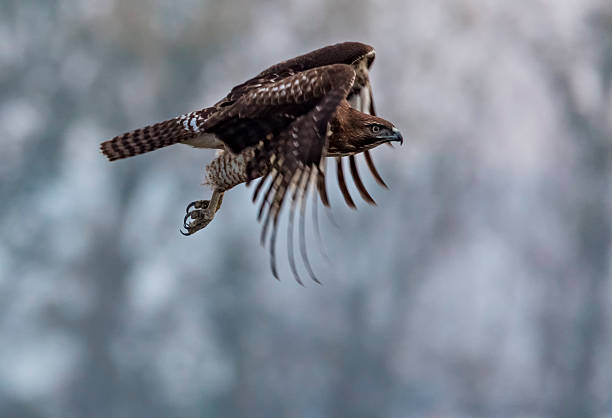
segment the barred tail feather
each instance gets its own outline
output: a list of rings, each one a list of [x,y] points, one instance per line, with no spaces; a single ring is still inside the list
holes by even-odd
[[[166,121],[128,132],[101,143],[100,148],[103,154],[111,161],[137,155],[164,147],[190,138],[196,134],[186,130],[184,128],[177,118]]]
[[[102,143],[100,147],[101,151],[111,161],[137,155],[197,137],[203,133],[203,124],[211,114],[217,109],[211,107],[183,115],[179,117],[155,124],[120,135]]]

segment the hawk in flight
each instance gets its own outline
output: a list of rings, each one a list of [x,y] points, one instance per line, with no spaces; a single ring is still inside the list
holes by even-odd
[[[395,141],[404,142],[401,133],[391,122],[376,116],[369,78],[369,69],[375,57],[375,50],[370,46],[355,42],[346,42],[325,47],[272,66],[251,79],[233,88],[228,95],[213,106],[123,134],[102,143],[101,150],[110,161],[133,156],[177,143],[187,144],[195,147],[219,149],[217,156],[206,168],[205,182],[213,188],[212,199],[189,203],[183,225],[188,236],[209,225],[219,209],[225,192],[239,184],[261,178],[254,190],[253,202],[261,195],[258,220],[263,220],[261,242],[265,245],[270,230],[269,242],[273,275],[278,278],[275,260],[275,244],[279,214],[284,201],[290,205],[288,239],[290,267],[297,281],[302,282],[295,265],[293,245],[293,221],[296,208],[299,204],[301,215],[300,228],[300,249],[304,264],[311,278],[317,282],[307,257],[304,234],[304,213],[308,191],[315,186],[323,205],[330,206],[325,183],[326,156],[336,158],[338,184],[347,204],[354,209],[355,205],[346,185],[342,157],[348,157],[351,175],[362,198],[370,204],[375,204],[359,176],[355,159],[356,154],[363,153],[370,171],[380,185],[387,187],[373,164],[369,150],[381,144]],[[312,213],[316,217],[316,195]]]

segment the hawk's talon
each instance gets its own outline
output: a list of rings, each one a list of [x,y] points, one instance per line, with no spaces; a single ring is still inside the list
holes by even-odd
[[[183,227],[186,231],[180,231],[183,235],[187,236],[191,235],[207,226],[213,219],[216,211],[212,211],[209,209],[210,205],[210,200],[200,200],[192,202],[187,206],[185,215],[183,221]],[[217,210],[221,203],[215,203]],[[215,202],[218,202],[218,196]]]
[[[200,201],[195,201],[190,203],[186,208],[186,213],[189,214],[191,208],[198,209],[207,209],[209,205],[209,201],[207,200],[198,200]]]
[[[204,227],[200,227],[199,226],[197,221],[207,217],[205,212],[207,211],[209,205],[209,201],[205,200],[191,202],[186,209],[186,214],[183,221],[183,226],[187,231],[186,235],[190,235]],[[192,221],[188,222],[191,217]],[[197,227],[199,229],[193,229]]]
[[[208,214],[206,210],[197,210],[189,213],[186,218],[192,217],[192,219],[189,223],[185,218],[184,227],[188,233],[183,233],[183,235],[191,235],[207,226],[212,220],[215,214],[212,215]]]

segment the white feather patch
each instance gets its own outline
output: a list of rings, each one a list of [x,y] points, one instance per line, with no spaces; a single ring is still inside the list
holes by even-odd
[[[192,129],[194,132],[198,132],[200,131],[197,123],[197,119],[196,117],[192,117],[191,122],[190,120],[190,125]]]

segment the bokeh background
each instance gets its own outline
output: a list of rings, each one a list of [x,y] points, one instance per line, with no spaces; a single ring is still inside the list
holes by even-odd
[[[0,14],[0,417],[612,417],[612,290],[611,286],[612,152],[612,4],[607,0],[379,0],[153,1],[86,0],[2,0]],[[392,191],[377,187],[361,161],[362,175],[379,206],[348,210],[331,181],[333,223],[320,213],[324,239],[331,262],[316,254],[316,241],[307,236],[322,287],[308,281],[303,289],[292,280],[281,241],[279,248],[281,283],[271,278],[267,251],[259,246],[255,207],[250,202],[251,189],[241,186],[229,193],[215,221],[205,230],[187,239],[177,232],[187,203],[211,194],[200,182],[213,152],[178,145],[129,160],[109,164],[98,151],[98,143],[119,133],[213,104],[234,85],[281,60],[345,39],[374,44],[378,56],[371,73],[378,111],[400,128],[408,142],[402,147],[379,147],[373,156]]]

